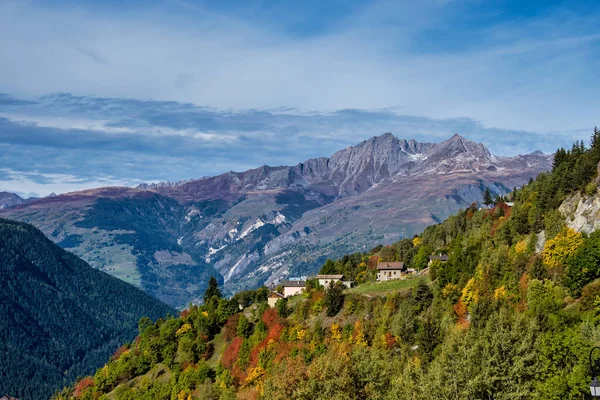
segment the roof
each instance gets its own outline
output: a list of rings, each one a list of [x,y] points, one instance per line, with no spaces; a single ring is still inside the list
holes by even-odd
[[[319,279],[338,279],[343,280],[344,276],[345,275],[339,274],[337,275],[335,274],[331,275],[317,275],[316,278]]]
[[[429,257],[429,260],[433,261],[435,260],[444,261],[448,261],[448,256],[445,254],[441,255],[433,255]]]
[[[306,286],[306,282],[304,281],[285,281],[280,284],[284,287],[304,287]]]
[[[18,399],[8,396],[2,396],[1,398],[0,396],[0,400],[18,400]]]
[[[280,298],[284,298],[284,295],[280,293],[274,291],[269,294],[269,298],[279,297]]]
[[[377,270],[403,270],[404,268],[404,262],[378,262],[377,266]]]

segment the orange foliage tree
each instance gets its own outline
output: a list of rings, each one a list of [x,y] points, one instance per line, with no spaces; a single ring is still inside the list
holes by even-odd
[[[84,395],[87,389],[93,386],[94,382],[93,378],[88,376],[82,379],[78,382],[76,384],[74,388],[74,392],[73,393],[74,397],[79,398]]]

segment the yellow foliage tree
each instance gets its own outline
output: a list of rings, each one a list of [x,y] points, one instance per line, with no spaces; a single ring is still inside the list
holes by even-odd
[[[264,377],[266,373],[265,369],[259,366],[254,368],[251,368],[246,379],[247,386],[255,386],[258,391],[262,396],[264,388],[263,390]]]
[[[422,244],[422,239],[419,237],[415,237],[412,241],[414,247],[416,247]]]
[[[338,341],[342,339],[342,331],[340,325],[336,323],[333,323],[330,328],[332,340],[333,339]]]
[[[361,346],[367,346],[367,343],[366,338],[364,333],[364,329],[360,321],[356,321],[355,325],[354,334],[354,343]]]
[[[176,336],[179,337],[184,335],[189,332],[193,329],[191,324],[187,323],[180,328],[176,331]]]
[[[463,289],[462,294],[462,301],[467,307],[473,304],[477,304],[479,299],[479,295],[477,292],[475,285],[475,279],[471,278]]]
[[[457,285],[456,285],[452,283],[448,283],[442,290],[442,297],[445,299],[453,295],[458,289]]]
[[[302,329],[299,329],[297,332],[297,340],[302,341],[300,340],[304,340],[306,334],[306,330]]]
[[[178,395],[177,398],[179,400],[192,400],[192,398],[191,394],[188,394],[185,390],[181,390]]]
[[[264,368],[257,366],[259,367],[251,368],[246,379],[246,383],[250,385],[257,383],[266,373],[266,371]]]
[[[501,286],[494,291],[494,298],[497,300],[501,299],[506,297],[508,293],[505,287],[506,286]]]
[[[527,249],[528,245],[528,241],[525,239],[523,239],[516,244],[515,249],[517,253],[524,253]]]
[[[562,273],[561,272],[564,262],[572,255],[583,242],[583,237],[580,233],[570,228],[565,228],[554,238],[545,242],[543,253],[543,261],[550,271],[556,274]]]

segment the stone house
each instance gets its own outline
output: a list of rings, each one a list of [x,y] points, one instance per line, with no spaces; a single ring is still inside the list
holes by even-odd
[[[405,274],[409,272],[404,265],[404,262],[378,262],[377,267],[377,281],[385,281],[398,279],[402,279]]]

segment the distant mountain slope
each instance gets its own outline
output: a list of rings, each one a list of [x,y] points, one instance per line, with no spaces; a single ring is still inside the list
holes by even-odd
[[[4,209],[18,205],[23,204],[27,201],[16,194],[9,192],[0,192],[0,209]]]
[[[1,213],[7,217],[33,223],[59,244],[85,259],[94,266],[137,285],[173,305],[181,305],[198,298],[205,288],[207,277],[217,272],[229,292],[278,281],[290,275],[303,275],[317,270],[324,260],[381,243],[389,243],[414,234],[481,199],[486,187],[499,196],[552,167],[552,157],[538,152],[514,157],[496,157],[481,144],[470,141],[458,135],[438,144],[401,140],[388,133],[336,152],[330,157],[313,158],[294,166],[264,166],[243,172],[230,172],[217,176],[182,182],[141,185],[137,188],[106,188],[63,195],[12,208]]]
[[[27,224],[0,219],[0,322],[0,393],[14,396],[24,400],[49,398],[55,390],[74,381],[77,376],[92,372],[103,364],[119,345],[135,336],[139,319],[144,315],[156,319],[175,312],[172,308],[134,287],[91,267],[81,259],[57,246],[45,237],[42,232]]]

